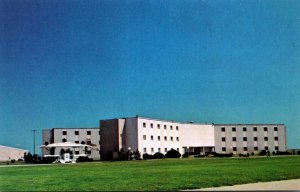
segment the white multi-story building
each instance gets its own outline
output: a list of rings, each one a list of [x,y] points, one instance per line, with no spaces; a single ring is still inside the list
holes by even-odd
[[[94,146],[99,149],[100,148],[99,143],[100,145],[100,137],[99,128],[53,128],[51,129],[43,129],[43,144],[46,146],[52,143],[71,142],[80,144],[84,144]],[[75,148],[75,152],[74,150],[75,155],[87,153],[88,157],[95,159],[93,160],[98,160],[100,159],[100,155],[98,150],[85,149]],[[48,150],[43,150],[43,156],[46,155],[59,155],[61,149],[59,148],[52,149]]]
[[[113,158],[113,152],[118,151],[122,148],[126,150],[129,148],[133,150],[137,150],[144,154],[153,154],[157,152],[165,153],[171,149],[175,149],[181,153],[192,152],[195,154],[199,154],[215,152],[218,153],[231,153],[235,154],[256,153],[267,149],[273,151],[286,151],[286,127],[282,124],[217,124],[219,125],[209,124],[183,123],[170,121],[146,118],[138,117],[100,120],[100,152],[102,160],[108,160]]]

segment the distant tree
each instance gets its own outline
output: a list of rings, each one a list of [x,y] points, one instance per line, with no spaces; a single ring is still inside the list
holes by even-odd
[[[24,156],[24,161],[27,163],[32,163],[33,161],[33,157],[31,153],[30,152],[26,153],[25,151]]]
[[[134,155],[134,159],[137,160],[141,160],[141,154],[138,150],[137,148],[135,152],[134,150],[134,154],[132,155]]]

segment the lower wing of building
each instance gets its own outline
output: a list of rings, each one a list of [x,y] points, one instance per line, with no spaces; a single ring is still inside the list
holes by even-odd
[[[282,124],[204,124],[184,123],[139,117],[133,117],[131,118],[121,118],[105,120],[100,120],[100,152],[102,160],[109,160],[113,159],[113,153],[122,150],[137,150],[142,154],[153,154],[159,152],[164,154],[171,149],[175,149],[182,154],[187,153],[197,154],[220,153],[245,154],[258,153],[263,150],[276,151],[284,151],[287,149],[286,142],[286,127]]]

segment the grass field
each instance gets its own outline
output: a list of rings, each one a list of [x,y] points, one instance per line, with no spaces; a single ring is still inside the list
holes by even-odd
[[[21,167],[4,167],[0,168],[0,191],[76,191],[91,190],[95,191],[104,190],[169,190],[192,189],[257,182],[300,178],[300,156],[288,156],[290,157],[252,158],[236,158],[188,159],[173,159],[138,161],[116,162],[102,162],[86,163],[63,165],[60,164],[56,165]]]

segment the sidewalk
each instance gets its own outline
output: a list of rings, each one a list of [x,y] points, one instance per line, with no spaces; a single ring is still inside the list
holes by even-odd
[[[227,186],[210,188],[199,189],[193,190],[188,190],[191,191],[243,191],[250,190],[252,191],[257,190],[264,191],[269,190],[274,191],[278,191],[285,190],[283,191],[293,190],[300,191],[300,179],[294,179],[292,180],[286,180],[278,181],[254,183],[238,185],[231,186]]]

